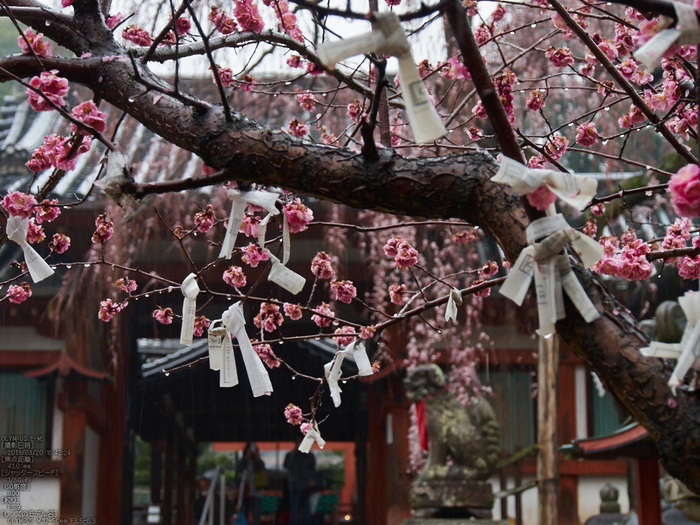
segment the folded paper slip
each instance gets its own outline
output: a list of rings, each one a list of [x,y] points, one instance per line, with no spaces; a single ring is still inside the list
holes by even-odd
[[[222,322],[228,333],[238,340],[239,345],[248,377],[254,397],[258,397],[264,395],[269,395],[273,390],[269,375],[261,359],[255,351],[247,334],[245,328],[245,321],[242,304],[237,302],[226,310],[222,315]],[[224,370],[226,370],[227,361],[226,360],[226,347],[224,347]],[[233,362],[233,372],[235,375],[235,359]],[[224,338],[224,344],[228,340],[230,343],[230,338]],[[237,383],[237,375],[235,380]]]
[[[590,300],[573,272],[567,255],[560,252],[570,243],[581,258],[585,267],[589,267],[597,262],[603,252],[602,246],[591,238],[572,229],[561,214],[532,221],[526,230],[529,246],[523,249],[500,290],[501,294],[521,305],[534,276],[536,288],[540,326],[538,331],[542,336],[555,333],[555,322],[565,317],[563,298],[563,290],[568,295],[584,319],[589,323],[601,316]]]
[[[321,436],[317,425],[314,423],[314,427],[308,430],[298,448],[299,451],[303,453],[309,453],[310,450],[313,443],[316,442],[320,449],[323,449],[326,443]]]
[[[280,212],[275,206],[278,196],[278,194],[261,190],[257,190],[246,192],[241,192],[236,189],[228,190],[228,195],[232,202],[231,212],[229,217],[227,229],[219,256],[230,260],[242,220],[247,204],[250,203],[262,207],[267,210],[270,214],[275,215]]]
[[[499,171],[490,179],[493,181],[508,184],[521,196],[534,192],[541,186],[546,187],[560,199],[580,210],[584,209],[595,195],[597,188],[597,181],[591,178],[568,173],[544,169],[531,169],[521,163],[507,157],[503,156],[499,164]]]
[[[373,371],[363,343],[354,340],[344,349],[337,352],[333,360],[323,366],[327,382],[329,386],[331,397],[335,407],[341,406],[341,390],[338,383],[342,374],[342,366],[345,357],[353,357],[357,365],[359,375],[364,376],[373,375]]]
[[[672,18],[664,16],[659,17],[659,22],[660,31],[633,53],[634,58],[645,65],[652,72],[660,62],[663,56],[673,44],[684,45],[694,44],[700,42],[700,25],[697,18],[697,14],[693,6],[677,2],[672,2],[677,18],[676,26],[671,29],[667,29],[673,22]]]
[[[346,58],[360,54],[373,53],[396,56],[399,61],[399,77],[407,114],[416,142],[421,143],[433,141],[445,135],[446,130],[430,99],[412,56],[410,46],[396,13],[373,13],[372,18],[373,31],[371,33],[322,44],[318,49],[318,57],[328,67],[333,68],[336,63]]]
[[[196,280],[196,274],[190,273],[183,281],[181,285],[181,290],[184,296],[180,340],[180,344],[188,346],[192,344],[196,311],[196,299],[200,291],[199,287]]]
[[[28,219],[15,216],[10,216],[7,221],[6,231],[8,239],[20,245],[23,252],[27,268],[34,283],[38,283],[53,274],[55,272],[34,249],[27,243],[26,239],[28,231]]]
[[[678,386],[682,383],[687,372],[692,368],[700,370],[700,333],[700,292],[688,291],[678,301],[687,319],[687,324],[682,339],[680,343],[670,343],[652,342],[649,347],[643,348],[639,351],[645,356],[661,358],[676,359],[677,363],[668,382],[674,395]]]

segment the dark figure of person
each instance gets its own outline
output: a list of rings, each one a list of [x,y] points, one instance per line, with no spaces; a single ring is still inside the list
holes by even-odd
[[[239,509],[252,525],[260,525],[260,519],[262,508],[263,490],[267,484],[267,476],[264,463],[260,458],[259,450],[254,442],[248,442],[243,452],[243,456],[238,465],[239,493],[237,505]]]
[[[284,468],[288,471],[289,489],[290,519],[290,525],[308,525],[311,517],[310,504],[310,490],[313,484],[316,463],[315,456],[311,453],[302,453],[297,449],[302,439],[300,436],[297,440],[295,448],[286,454],[284,461]]]
[[[199,524],[202,515],[209,490],[211,486],[211,482],[209,478],[201,477],[197,481],[197,493],[193,507],[195,518],[195,523]],[[224,523],[220,519],[220,495],[218,490],[215,490],[214,496],[212,501],[214,517],[213,523],[216,525],[227,525],[233,516],[234,512],[233,506],[227,497],[225,500]],[[209,521],[205,518],[204,524],[208,525]]]

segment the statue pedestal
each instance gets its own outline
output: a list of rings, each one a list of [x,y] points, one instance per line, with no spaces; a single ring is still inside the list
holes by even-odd
[[[428,480],[414,483],[411,488],[411,505],[415,512],[416,518],[423,521],[437,519],[439,524],[426,523],[423,525],[442,525],[442,520],[446,519],[450,523],[455,519],[457,524],[472,518],[490,520],[494,500],[492,486],[487,482],[468,480]]]

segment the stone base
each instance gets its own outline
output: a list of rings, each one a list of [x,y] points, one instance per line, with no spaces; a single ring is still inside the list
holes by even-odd
[[[491,484],[487,482],[463,480],[459,481],[451,480],[429,480],[414,483],[411,488],[411,502],[413,510],[426,509],[454,508],[477,509],[491,509],[494,503],[493,490]]]
[[[431,518],[413,518],[406,520],[400,525],[508,525],[508,520],[486,520],[464,519]]]

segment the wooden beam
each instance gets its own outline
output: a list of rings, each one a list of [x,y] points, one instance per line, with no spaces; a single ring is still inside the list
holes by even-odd
[[[657,459],[635,459],[636,467],[636,493],[638,521],[639,525],[662,525],[661,516],[660,496],[659,477],[660,477],[659,464]]]
[[[539,344],[538,381],[538,441],[539,447],[537,477],[540,482],[539,487],[539,521],[541,525],[559,524],[559,476],[558,461],[559,457],[558,446],[557,393],[557,384],[559,365],[559,337],[554,334],[547,337],[538,336]]]

